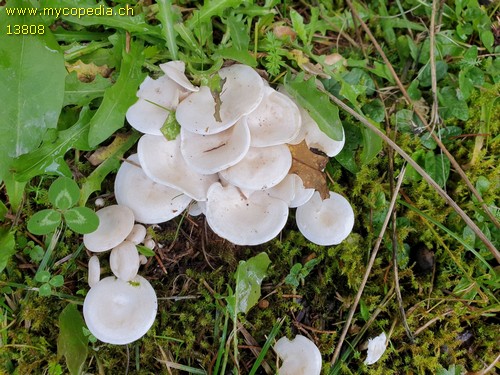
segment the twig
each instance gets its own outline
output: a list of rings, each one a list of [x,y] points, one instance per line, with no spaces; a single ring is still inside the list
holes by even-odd
[[[323,88],[318,88],[323,92],[328,95],[330,99],[336,104],[358,120],[379,136],[387,143],[402,157],[420,174],[457,213],[465,222],[485,245],[499,263],[500,263],[500,253],[474,222],[466,214],[453,200],[414,160],[385,134],[362,115],[361,115]]]
[[[494,225],[498,228],[500,228],[500,224],[485,204],[481,196],[472,184],[459,164],[450,153],[436,134],[431,131],[430,127],[425,118],[417,108],[412,108],[426,129],[431,135],[439,147],[446,155],[455,170],[466,184],[469,189],[480,203],[485,213]],[[382,58],[386,66],[389,70],[397,85],[408,105],[412,105],[412,101],[389,60],[366,24],[361,18],[353,6],[350,0],[346,0],[347,3],[354,17],[357,18],[361,26],[368,36]],[[500,255],[498,254],[495,256],[500,263]],[[486,238],[484,235],[479,238]],[[491,251],[491,247],[487,245]]]
[[[422,332],[431,325],[437,321],[453,313],[453,310],[447,310],[447,311],[440,315],[441,316],[434,317],[434,318],[430,320],[421,327],[414,332],[415,336],[419,335]]]
[[[390,203],[389,208],[380,232],[368,263],[364,276],[353,303],[351,307],[339,340],[332,358],[331,363],[333,365],[339,356],[342,345],[345,338],[360,299],[374,263],[383,238],[385,232],[389,221],[391,217],[392,210],[394,209],[395,203],[398,196],[399,190],[403,181],[404,173],[404,166],[398,178],[397,184]]]
[[[480,372],[481,375],[487,374],[489,371],[493,370],[495,366],[500,359],[500,353],[493,362],[485,369]]]
[[[439,0],[433,0],[430,27],[429,33],[430,39],[430,62],[431,84],[431,88],[433,99],[431,110],[430,126],[432,124],[432,132],[435,125],[439,124],[440,120],[439,118],[438,107],[437,85],[436,68],[435,53],[434,49],[435,45],[435,22]]]

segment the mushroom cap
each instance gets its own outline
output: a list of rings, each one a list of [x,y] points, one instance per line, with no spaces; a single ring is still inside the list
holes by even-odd
[[[322,363],[321,353],[317,347],[312,341],[301,335],[297,335],[293,340],[289,340],[287,337],[283,337],[278,340],[274,346],[274,350],[283,361],[282,365],[278,371],[279,375],[319,375],[321,371]]]
[[[207,174],[216,173],[237,163],[246,155],[250,146],[250,133],[246,124],[242,118],[233,126],[219,133],[210,135],[203,135],[190,132],[181,127],[181,152],[187,164],[195,171],[202,174]]]
[[[84,244],[89,251],[96,252],[101,252],[109,250],[120,244],[130,233],[134,225],[134,214],[131,209],[124,205],[111,205],[98,210],[96,213],[99,218],[99,226],[94,232],[84,235],[83,240]]]
[[[98,339],[103,342],[118,345],[128,344],[140,338],[147,332],[154,322],[157,310],[157,298],[154,290],[148,281],[138,274],[133,280],[129,282],[110,276],[101,280],[89,291],[84,300],[83,313],[86,324],[91,333]]]
[[[281,182],[274,186],[270,188],[265,190],[267,194],[275,198],[278,198],[286,202],[289,207],[291,202],[295,196],[295,174],[287,174]]]
[[[140,165],[138,154],[133,154],[126,159],[131,162],[123,162],[116,175],[114,187],[116,200],[119,204],[127,206],[133,211],[136,221],[145,224],[156,224],[165,222],[181,214],[191,201],[191,198],[174,188],[160,184],[155,182],[146,175]]]
[[[168,77],[182,87],[182,88],[192,92],[199,91],[199,87],[194,86],[187,78],[185,74],[185,63],[182,61],[171,61],[166,63],[158,65]]]
[[[172,110],[176,108],[179,102],[179,96],[180,88],[178,84],[166,75],[153,80],[149,75],[141,84],[137,93],[137,97],[169,110]]]
[[[181,102],[178,107],[176,113],[177,120],[182,127],[191,132],[201,134],[214,134],[227,129],[237,122],[241,117],[253,111],[259,104],[263,98],[264,86],[261,78],[255,70],[248,66],[237,64],[221,69],[218,73],[221,78],[226,80],[222,88],[220,95],[221,104],[219,109],[220,121],[217,121],[216,110],[216,103],[208,86],[202,86],[198,92],[194,92]]]
[[[128,108],[126,115],[127,120],[132,127],[142,133],[156,135],[162,135],[161,130],[162,126],[170,115],[169,111],[157,105],[140,98],[139,97],[138,101]]]
[[[301,118],[299,109],[295,103],[289,98],[270,87],[264,87],[264,97],[258,107],[246,116],[247,123],[251,136],[251,147],[264,147],[277,145],[290,142],[298,136],[301,128]]]
[[[139,244],[143,242],[146,236],[147,232],[146,228],[141,224],[135,224],[132,230],[127,237],[126,240],[131,242],[135,244],[135,245]]]
[[[306,110],[302,109],[301,113],[303,121],[303,125],[306,131],[305,138],[306,143],[309,148],[315,148],[323,152],[329,156],[329,157],[333,157],[340,153],[344,146],[345,142],[345,133],[343,127],[342,130],[343,137],[341,141],[337,141],[331,138],[322,131],[317,124],[311,117]]]
[[[315,192],[309,201],[297,208],[296,213],[296,222],[301,233],[310,241],[318,245],[326,246],[340,244],[350,233],[354,225],[354,213],[352,208],[348,201],[341,195],[330,191],[330,197],[322,201],[319,192]]]
[[[200,174],[191,169],[182,156],[180,148],[181,141],[179,135],[175,140],[167,141],[163,136],[143,135],[138,143],[138,156],[144,172],[148,177],[159,184],[165,185],[179,190],[195,200],[206,200],[207,191],[210,185],[219,180],[216,174]]]
[[[300,206],[306,203],[313,195],[316,189],[310,188],[305,188],[302,179],[297,174],[292,174],[295,183],[294,186],[294,191],[295,193],[293,198],[289,205],[290,208],[295,208]]]
[[[88,264],[88,283],[91,288],[99,282],[100,278],[100,263],[99,258],[95,255],[94,255],[89,259]]]
[[[220,172],[220,174],[225,180],[234,185],[245,189],[256,190],[262,190],[270,188],[276,185],[284,179],[288,172],[292,164],[292,157],[289,149],[285,144],[266,147],[250,147],[248,152],[240,162]]]
[[[130,241],[126,240],[111,250],[109,261],[111,270],[116,277],[125,281],[130,281],[136,277],[140,264],[139,255],[136,245]]]
[[[260,191],[255,192],[247,198],[242,194],[238,188],[231,185],[224,187],[219,183],[214,183],[209,189],[207,196],[206,211],[205,213],[208,224],[215,233],[237,245],[256,245],[264,243],[274,238],[282,229],[286,223],[289,211],[286,202],[276,198],[270,197],[267,193]]]
[[[368,348],[367,357],[364,362],[365,365],[369,365],[373,364],[379,360],[385,352],[387,343],[386,345],[387,338],[385,332],[382,332],[379,336],[369,339],[368,344]]]

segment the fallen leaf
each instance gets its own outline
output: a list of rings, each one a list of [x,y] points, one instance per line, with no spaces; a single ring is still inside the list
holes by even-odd
[[[292,155],[292,165],[289,172],[296,174],[302,179],[305,188],[313,188],[319,192],[323,200],[329,197],[329,190],[326,179],[326,175],[323,171],[329,161],[328,157],[316,154],[309,149],[304,141],[297,145],[288,145],[289,148]]]
[[[122,144],[126,142],[128,138],[128,134],[124,134],[118,133],[112,143],[107,146],[100,147],[88,158],[89,162],[94,166],[98,166],[99,165],[106,160],[112,155],[114,154],[116,150],[120,148]]]
[[[84,63],[80,60],[72,64],[66,64],[66,67],[69,72],[75,71],[79,80],[83,82],[92,82],[98,74],[105,78],[109,76],[112,70],[106,65],[98,66],[93,63],[88,64]]]

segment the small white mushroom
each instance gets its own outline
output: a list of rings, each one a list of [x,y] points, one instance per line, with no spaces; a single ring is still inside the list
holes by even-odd
[[[147,231],[145,227],[143,225],[139,224],[135,224],[132,230],[128,236],[127,236],[126,240],[131,242],[135,244],[135,245],[139,244],[143,242],[146,236]]]
[[[292,174],[294,181],[295,192],[293,200],[290,202],[289,207],[294,208],[298,207],[306,203],[313,195],[316,189],[310,188],[305,188],[302,180],[297,174]]]
[[[243,159],[238,163],[220,172],[221,176],[230,183],[241,188],[253,190],[261,190],[268,189],[276,185],[284,179],[288,172],[292,163],[292,159],[290,151],[286,145],[282,144],[280,145],[265,147],[251,147]]]
[[[123,205],[112,205],[101,209],[95,213],[99,218],[99,226],[94,232],[83,235],[83,242],[87,249],[93,252],[101,252],[109,250],[121,243],[129,234],[131,232],[134,225],[134,215],[131,209]]]
[[[206,210],[206,201],[193,201],[195,202],[191,203],[188,209],[188,211],[189,215],[194,216],[198,216],[202,214],[205,214]]]
[[[387,344],[387,338],[384,332],[378,336],[374,338],[369,339],[368,344],[368,348],[367,357],[364,362],[365,365],[369,365],[373,364],[379,360],[385,352]]]
[[[191,132],[201,134],[215,134],[227,129],[233,125],[242,117],[251,112],[258,106],[262,99],[264,90],[264,85],[261,78],[255,70],[248,66],[237,64],[221,69],[218,73],[224,83],[220,95],[220,109],[217,103],[208,87],[202,86],[198,92],[194,92],[181,102],[176,111],[176,119],[182,127]]]
[[[282,365],[278,371],[278,375],[319,375],[321,371],[322,363],[321,353],[317,347],[312,341],[301,335],[297,335],[291,342],[287,337],[283,337],[278,340],[274,346],[274,350],[283,361]]]
[[[212,230],[220,236],[238,245],[256,245],[264,243],[274,238],[282,229],[286,223],[289,211],[286,202],[276,198],[270,197],[267,193],[260,191],[256,191],[248,197],[242,194],[238,188],[231,185],[224,187],[219,183],[215,183],[210,188],[208,192],[206,215],[207,221]]]
[[[310,241],[318,245],[327,246],[340,244],[349,234],[354,226],[354,213],[351,206],[347,200],[339,194],[331,192],[328,199],[322,200],[318,192],[315,192],[310,200],[296,209],[296,219],[297,225],[301,233]]]
[[[111,270],[116,277],[125,281],[129,281],[135,278],[137,274],[139,267],[140,263],[139,256],[136,245],[129,241],[124,241],[120,244],[112,249],[109,260]]]
[[[145,265],[146,264],[148,260],[146,256],[142,254],[141,253],[139,257],[140,263],[141,265]]]
[[[102,198],[97,198],[94,203],[96,208],[100,208],[104,207],[105,203],[104,199]]]
[[[195,200],[206,200],[206,194],[210,185],[219,180],[216,174],[200,174],[191,169],[182,156],[180,148],[180,136],[171,141],[167,141],[163,136],[143,135],[138,142],[138,154],[141,165],[145,174],[151,179],[156,182],[179,190]]]
[[[323,152],[329,156],[329,157],[333,157],[339,154],[343,148],[345,143],[345,135],[343,127],[342,130],[342,140],[338,141],[334,140],[328,136],[322,131],[314,120],[310,116],[304,109],[301,113],[302,114],[303,124],[306,132],[305,139],[306,143],[309,148],[315,148]]]
[[[301,128],[301,117],[299,109],[295,103],[289,98],[270,87],[265,87],[264,92],[264,97],[259,106],[245,117],[251,136],[251,147],[264,147],[277,145],[290,142],[298,136]]]
[[[216,173],[229,167],[241,161],[248,151],[250,146],[250,133],[244,119],[241,119],[233,126],[221,132],[211,135],[203,135],[190,132],[181,127],[181,152],[187,164],[195,171],[202,174],[209,174]]]
[[[116,199],[119,204],[127,206],[133,211],[136,221],[145,224],[155,224],[165,222],[181,214],[189,204],[192,199],[177,189],[157,183],[150,179],[144,172],[140,166],[137,154],[132,154],[120,167],[117,173],[114,186]]]
[[[94,256],[90,257],[88,264],[88,283],[91,288],[97,284],[99,282],[100,278],[100,264],[99,259],[98,257],[94,255]]]
[[[144,246],[152,250],[156,247],[156,242],[151,238],[149,238],[144,241]]]
[[[118,345],[128,344],[140,338],[147,332],[154,322],[157,310],[157,298],[154,290],[147,280],[139,275],[129,282],[111,276],[103,279],[90,289],[84,300],[83,313],[86,324],[91,333],[98,339],[103,342]]]

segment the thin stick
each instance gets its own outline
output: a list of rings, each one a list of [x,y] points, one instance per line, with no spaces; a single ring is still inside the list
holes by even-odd
[[[436,69],[435,53],[434,49],[435,45],[435,22],[439,0],[433,0],[430,27],[429,33],[430,35],[430,62],[431,84],[431,88],[433,100],[431,111],[431,115],[430,124],[432,125],[432,129],[440,122],[438,110],[437,82]]]
[[[481,196],[472,184],[459,164],[450,153],[436,134],[432,132],[429,125],[424,117],[417,108],[412,108],[426,129],[431,135],[439,147],[445,154],[456,171],[464,181],[469,189],[480,203],[485,213],[496,227],[500,229],[500,224],[485,204]],[[383,60],[390,72],[407,103],[407,104],[412,105],[412,101],[389,60],[366,24],[357,13],[350,0],[345,0],[350,8],[353,15],[359,22],[361,26],[367,34]],[[496,259],[500,262],[500,257]]]
[[[332,365],[337,361],[341,348],[346,336],[356,309],[360,300],[374,263],[389,221],[397,199],[404,175],[405,168],[403,168],[398,178],[397,184],[390,203],[388,211],[370,258],[364,276],[353,303],[351,307],[339,340],[335,349],[331,362]]]
[[[493,362],[485,369],[480,372],[481,375],[486,374],[490,371],[493,370],[496,364],[500,359],[500,353]]]
[[[499,263],[500,263],[500,253],[474,222],[466,214],[453,200],[414,160],[385,134],[375,126],[367,119],[362,115],[361,115],[323,88],[318,88],[323,92],[328,95],[330,99],[336,104],[358,120],[379,136],[387,143],[402,157],[434,188],[437,192],[457,213],[472,230],[476,235],[485,245]]]

